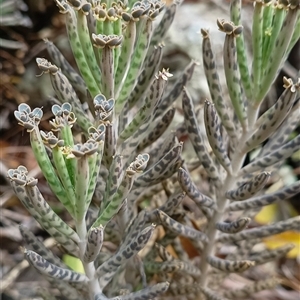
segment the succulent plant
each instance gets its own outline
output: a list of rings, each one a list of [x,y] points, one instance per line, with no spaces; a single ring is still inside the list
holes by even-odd
[[[0,13],[1,17],[0,22],[0,26],[18,26],[31,27],[32,23],[29,17],[25,15],[22,15],[22,11],[27,11],[28,9],[26,4],[21,0],[0,0]],[[13,49],[17,49],[26,48],[26,46],[23,42],[8,40],[9,39],[0,38],[0,44],[2,48]]]
[[[255,1],[253,22],[253,63],[250,71],[241,22],[241,3],[237,0],[231,0],[231,21],[220,19],[216,23],[225,36],[223,55],[228,98],[222,92],[208,30],[202,28],[203,46],[203,63],[212,101],[205,101],[203,115],[206,132],[200,130],[193,102],[185,85],[192,75],[196,63],[188,65],[172,88],[165,91],[170,72],[159,68],[162,52],[161,42],[174,17],[180,3],[174,3],[167,7],[160,1],[75,1],[55,0],[61,13],[65,14],[68,37],[80,74],[76,72],[52,43],[45,41],[52,63],[44,58],[37,58],[37,64],[42,73],[49,74],[58,102],[52,106],[51,132],[44,132],[38,128],[44,112],[39,108],[32,109],[26,104],[20,104],[14,116],[30,135],[32,149],[49,187],[70,215],[74,226],[65,222],[54,212],[38,189],[37,179],[30,177],[25,166],[7,172],[15,193],[29,212],[66,252],[82,261],[84,273],[73,271],[24,226],[20,226],[21,233],[29,249],[24,250],[26,259],[58,289],[64,299],[148,299],[169,297],[183,299],[242,299],[260,290],[274,287],[278,282],[273,278],[256,282],[246,288],[230,291],[221,289],[225,277],[230,273],[238,273],[286,254],[294,246],[290,245],[253,254],[252,249],[262,238],[292,229],[299,229],[300,217],[295,217],[265,226],[245,229],[261,207],[276,201],[286,200],[300,191],[300,181],[272,193],[266,193],[265,186],[271,176],[291,154],[298,150],[300,135],[290,140],[290,135],[299,123],[297,112],[300,81],[284,78],[284,92],[274,105],[260,116],[260,106],[293,45],[300,37],[299,2]],[[177,140],[187,133],[199,161],[194,163],[183,160],[181,156],[183,144]],[[173,133],[167,131],[175,113],[173,102],[181,95],[184,120]],[[191,172],[200,167],[209,182],[209,191],[203,193],[197,186]],[[182,204],[188,197],[194,203],[199,219],[195,220]],[[186,252],[180,237],[189,239],[197,254],[194,259]],[[232,245],[236,250],[221,256],[219,251],[223,245]],[[245,158],[255,149],[258,153],[248,164],[244,164]]]

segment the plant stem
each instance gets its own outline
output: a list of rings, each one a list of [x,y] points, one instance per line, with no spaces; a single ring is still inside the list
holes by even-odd
[[[90,296],[90,300],[94,300],[95,296],[100,293],[102,292],[96,274],[96,270],[93,262],[87,263],[84,262],[84,257],[87,241],[87,227],[85,219],[85,215],[83,219],[76,222],[76,230],[78,235],[80,239],[79,245],[79,253],[80,257],[79,257],[83,265],[86,276],[89,278],[89,283],[88,281]]]
[[[217,209],[209,222],[207,230],[207,235],[209,243],[206,246],[201,256],[200,270],[201,270],[200,286],[203,288],[207,285],[207,281],[208,277],[207,274],[209,266],[207,260],[208,256],[212,255],[215,251],[215,241],[217,237],[217,230],[215,224],[222,221],[223,216],[229,201],[226,199],[225,195],[226,191],[232,189],[233,185],[235,182],[238,173],[241,168],[245,158],[246,154],[236,151],[232,158],[232,174],[228,173],[227,177],[224,182],[220,191],[216,194],[217,204]],[[249,132],[253,132],[250,130],[244,134],[241,139],[240,145],[244,145],[247,140],[249,136]],[[242,149],[242,146],[239,148]]]

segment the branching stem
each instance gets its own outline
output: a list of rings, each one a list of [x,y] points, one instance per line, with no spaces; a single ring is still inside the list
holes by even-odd
[[[201,273],[200,284],[201,287],[205,287],[207,285],[207,281],[208,277],[207,274],[209,267],[207,260],[208,256],[209,256],[215,253],[215,241],[217,237],[217,230],[215,224],[222,221],[223,216],[229,201],[227,199],[225,196],[226,191],[232,189],[236,179],[236,177],[243,164],[246,154],[236,151],[232,158],[232,174],[227,173],[227,177],[224,182],[220,191],[216,193],[217,205],[217,209],[209,222],[207,230],[207,235],[209,242],[204,249],[201,258],[200,269]],[[246,134],[244,134],[240,142],[240,145],[244,145],[249,136],[249,133],[253,130],[249,130]],[[242,147],[239,148],[242,149]]]
[[[85,253],[87,241],[87,225],[84,217],[82,220],[76,222],[76,230],[78,235],[80,239],[79,247],[79,251],[80,259],[83,265],[86,276],[89,278],[89,284],[90,300],[94,300],[95,296],[100,293],[102,292],[96,274],[96,270],[93,262],[86,263],[83,258]]]

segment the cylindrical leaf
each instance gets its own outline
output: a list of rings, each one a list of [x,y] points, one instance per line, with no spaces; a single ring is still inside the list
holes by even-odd
[[[87,243],[83,259],[85,263],[93,262],[95,260],[99,253],[101,249],[103,241],[103,235],[104,229],[101,225],[97,228],[91,228],[88,233],[88,236]]]
[[[209,256],[207,260],[208,263],[215,268],[228,273],[235,272],[242,272],[255,265],[255,263],[251,261],[247,260],[241,261],[232,261],[228,260],[220,259],[216,257]]]
[[[230,223],[220,222],[216,223],[216,228],[222,232],[227,233],[236,233],[241,231],[247,227],[251,220],[250,218],[241,218],[236,221]]]
[[[271,174],[267,172],[264,172],[257,175],[249,181],[245,183],[241,186],[234,190],[228,191],[227,191],[225,195],[228,199],[237,201],[238,200],[244,200],[249,198],[254,195],[258,192],[265,186],[269,179],[271,175]]]
[[[30,250],[26,250],[24,251],[25,257],[29,262],[31,264],[39,271],[43,274],[57,279],[69,282],[85,282],[89,279],[83,274],[78,273],[71,270],[61,268],[49,262],[35,252]]]

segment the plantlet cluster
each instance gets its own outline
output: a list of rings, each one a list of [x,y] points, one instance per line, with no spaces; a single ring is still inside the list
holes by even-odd
[[[261,290],[272,288],[278,283],[275,277],[261,280],[239,290],[222,290],[222,283],[228,274],[244,272],[251,268],[285,255],[294,247],[290,244],[273,250],[266,249],[255,253],[251,250],[263,238],[289,230],[298,230],[300,225],[299,216],[260,227],[246,228],[261,207],[296,195],[300,190],[299,180],[272,193],[265,193],[265,187],[272,174],[278,170],[287,158],[299,149],[300,135],[290,139],[291,134],[299,124],[299,79],[283,78],[285,90],[275,104],[260,115],[260,107],[288,54],[300,35],[299,1],[255,1],[252,34],[253,59],[251,69],[247,56],[241,21],[241,0],[232,0],[230,8],[231,20],[217,19],[217,26],[224,34],[223,61],[228,97],[221,87],[213,49],[208,29],[201,29],[203,64],[211,98],[205,102],[200,114],[204,118],[205,132],[201,132],[193,102],[185,85],[192,75],[196,63],[188,65],[172,88],[166,91],[167,80],[172,76],[166,69],[159,70],[163,47],[160,43],[173,20],[180,3],[174,3],[167,7],[160,1],[75,1],[56,0],[60,12],[65,15],[68,37],[80,74],[76,72],[52,43],[45,41],[52,62],[38,57],[37,64],[42,73],[50,77],[58,101],[52,108],[51,132],[43,132],[38,128],[44,112],[39,108],[32,109],[26,104],[21,104],[15,114],[16,120],[29,132],[32,149],[45,178],[50,188],[72,218],[74,226],[65,223],[52,209],[39,191],[36,179],[29,176],[25,166],[7,172],[15,193],[29,212],[66,252],[82,261],[84,274],[71,270],[25,227],[21,226],[20,231],[29,249],[24,250],[26,259],[58,289],[64,299],[150,299],[171,297],[181,299],[241,299]],[[187,133],[199,161],[193,164],[182,159],[183,144],[178,141]],[[183,123],[173,133],[169,128],[175,113],[172,103],[182,96]],[[200,191],[193,179],[192,172],[199,168],[205,173],[209,184],[209,193]],[[190,257],[181,239],[187,238],[197,253],[196,257]],[[193,202],[197,211],[192,215],[182,204],[189,198]],[[223,245],[234,246],[234,251],[221,255]],[[246,158],[254,149],[258,153],[248,164],[244,164]]]

